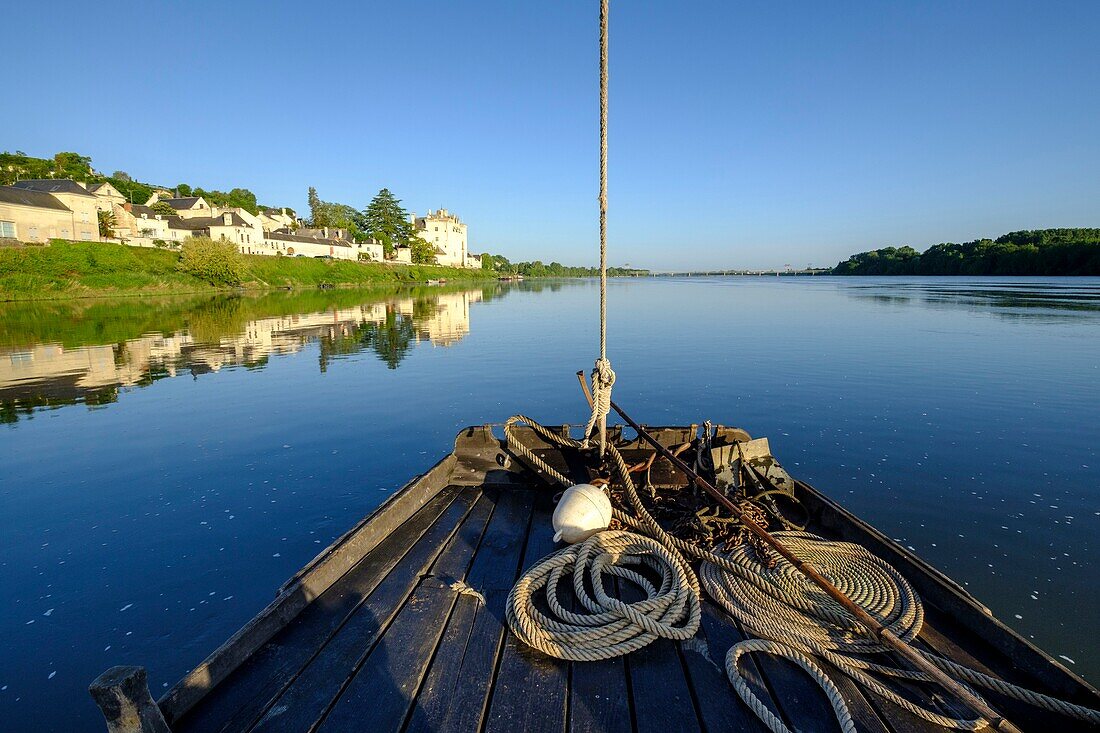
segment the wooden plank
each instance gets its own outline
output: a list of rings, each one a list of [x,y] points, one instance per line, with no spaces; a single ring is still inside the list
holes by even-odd
[[[488,733],[519,731],[563,733],[566,726],[568,663],[548,656],[525,645],[513,634],[507,633],[484,730]],[[522,568],[527,569],[560,547],[554,544],[551,518],[554,507],[551,494],[549,490],[537,494]]]
[[[785,658],[764,654],[756,654],[754,658],[785,718],[794,730],[806,733],[831,733],[838,728],[834,711],[821,688],[799,667]]]
[[[423,579],[325,718],[317,730],[336,732],[360,728],[367,720],[372,731],[401,730],[458,594],[451,586],[452,578],[464,576],[489,520],[491,505],[484,497],[471,513],[431,569],[431,574]]]
[[[158,702],[167,721],[172,725],[285,626],[391,532],[415,513],[446,485],[446,478],[455,462],[453,455],[448,455],[420,479],[403,488],[354,528],[336,541],[309,563],[281,588],[275,600],[172,687]]]
[[[575,662],[570,665],[568,723],[570,733],[629,733],[634,730],[632,703],[625,657],[619,657],[595,662]],[[613,580],[613,589],[617,598],[620,592],[617,580]],[[571,608],[575,610],[582,607],[574,597]]]
[[[414,707],[406,730],[439,733],[454,731],[464,733],[481,728],[505,630],[504,613],[506,597],[518,574],[533,504],[534,492],[529,490],[491,489],[486,487],[486,495],[496,494],[498,504],[466,580],[469,585],[484,596],[485,604],[466,594],[459,598]]]
[[[188,732],[243,730],[254,724],[275,698],[373,590],[420,540],[428,545],[441,545],[453,530],[452,524],[467,511],[478,495],[478,490],[466,489],[457,503],[458,487],[448,487],[435,496],[418,512],[394,531],[340,580],[306,608],[278,634],[271,639],[177,723],[176,730]]]
[[[891,729],[888,724],[880,715],[869,699],[870,693],[865,694],[853,680],[839,670],[823,660],[817,660],[822,668],[837,687],[847,704],[857,729],[861,733],[890,733]]]
[[[730,683],[725,671],[725,658],[729,648],[744,638],[724,613],[710,602],[703,602],[701,629],[696,638],[681,644],[683,659],[697,707],[699,717],[707,731],[745,731],[749,733],[766,733],[767,729],[749,709],[741,703]]]
[[[621,657],[596,662],[572,663],[571,668],[569,706],[569,733],[627,733],[633,730],[629,688],[626,679],[627,672],[625,659]]]
[[[742,658],[739,667],[742,677],[760,700],[768,706],[772,713],[783,719],[783,710],[776,700],[772,690],[757,663],[756,655],[749,655]],[[750,638],[739,621],[735,620],[718,607],[713,605],[709,600],[704,600],[704,608],[710,607],[733,629],[732,638],[736,641]],[[734,699],[740,703],[740,698],[733,691]],[[724,656],[722,664],[724,668]]]
[[[672,731],[701,731],[690,689],[676,643],[666,639],[659,639],[626,657],[635,727],[638,733],[668,733]],[[640,600],[645,596],[640,588],[620,579],[619,586],[620,598],[627,602]]]
[[[447,525],[440,521],[441,530],[428,541],[417,542],[339,629],[271,704],[253,730],[307,730],[318,722],[372,649],[418,583],[422,574],[430,568],[443,547],[460,526],[465,510],[460,514],[446,513]]]

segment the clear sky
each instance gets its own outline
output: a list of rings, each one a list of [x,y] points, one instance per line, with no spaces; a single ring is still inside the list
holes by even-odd
[[[609,237],[612,263],[667,269],[834,264],[851,253],[880,246],[962,241],[1018,229],[1100,225],[1100,10],[1098,2],[826,3],[652,2],[613,0],[611,24],[611,151]],[[100,171],[125,170],[139,180],[213,188],[250,187],[263,203],[306,209],[306,188],[316,186],[322,198],[362,207],[383,185],[394,191],[410,211],[447,207],[470,224],[470,250],[585,265],[597,260],[597,3],[576,1],[214,2],[5,2],[0,148],[47,156],[61,149],[84,153]]]

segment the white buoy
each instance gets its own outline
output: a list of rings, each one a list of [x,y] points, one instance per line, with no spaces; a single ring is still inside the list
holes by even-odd
[[[565,490],[554,511],[552,521],[555,532],[554,542],[563,541],[572,544],[586,540],[594,534],[608,528],[612,517],[612,509],[609,497],[599,488],[589,484],[578,484]]]

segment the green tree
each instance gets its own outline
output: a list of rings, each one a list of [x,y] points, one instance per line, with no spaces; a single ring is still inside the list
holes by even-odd
[[[236,245],[223,239],[216,241],[206,237],[194,237],[185,241],[182,247],[180,258],[177,264],[177,270],[190,274],[213,285],[237,285],[241,283],[245,272],[244,261]]]
[[[176,216],[176,211],[166,201],[158,201],[149,208],[155,213],[167,216]]]
[[[434,246],[428,242],[419,237],[414,236],[411,241],[410,246],[410,252],[412,263],[417,264],[436,264],[436,255]]]
[[[185,183],[179,183],[176,187],[176,191],[178,196],[183,197],[190,197],[192,194],[192,187]]]
[[[310,185],[307,197],[311,215],[310,222],[313,227],[326,226],[325,218],[326,214],[323,203],[320,199],[315,188]]]
[[[54,173],[56,178],[69,178],[75,180],[86,181],[94,175],[91,167],[91,157],[83,156],[73,152],[60,152],[54,155]]]
[[[107,211],[98,211],[97,216],[100,236],[104,238],[114,238],[114,228],[116,224],[115,218],[113,212]]]
[[[248,189],[240,188],[235,188],[228,192],[213,190],[207,191],[201,188],[194,188],[190,194],[194,196],[202,196],[209,204],[217,206],[241,208],[253,214],[257,214],[259,210],[255,194]]]
[[[124,171],[117,170],[113,172],[111,177],[119,180],[128,182],[132,180],[129,174]]]
[[[401,207],[400,202],[387,188],[382,188],[363,212],[365,234],[382,242],[386,257],[392,257],[395,248],[399,246],[413,246],[417,239],[413,225],[409,222],[407,212]]]

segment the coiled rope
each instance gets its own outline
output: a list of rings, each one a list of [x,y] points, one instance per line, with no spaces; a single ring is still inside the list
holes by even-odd
[[[700,605],[694,573],[682,557],[651,538],[630,531],[611,530],[598,533],[581,543],[567,547],[545,558],[525,573],[509,594],[507,605],[507,620],[514,633],[528,645],[557,658],[579,661],[592,661],[620,656],[642,648],[658,638],[686,640],[694,636],[700,625]],[[615,576],[642,588],[647,596],[644,600],[628,603],[609,595],[605,588],[605,575]],[[558,584],[565,574],[571,574],[574,595],[588,613],[575,613],[563,607],[559,602]],[[645,576],[630,567],[644,565],[660,575],[659,587],[654,586]],[[543,589],[551,615],[542,613],[534,603],[534,595]],[[586,578],[594,594],[589,595],[585,583]]]
[[[616,508],[612,515],[635,532],[609,530],[597,533],[584,542],[553,553],[525,572],[508,596],[506,615],[511,630],[525,643],[553,657],[575,660],[595,660],[617,656],[642,648],[657,638],[685,640],[695,636],[701,620],[700,591],[698,579],[676,544],[642,505],[620,452],[612,445],[607,446],[613,470],[624,489],[630,505],[640,516],[634,517]],[[509,449],[565,488],[573,483],[527,448],[514,434],[515,425],[523,423],[552,445],[580,450],[585,444],[566,435],[557,434],[525,416],[517,414],[505,422],[504,431]],[[630,604],[607,595],[602,575],[614,575],[643,589],[647,598]],[[570,612],[559,603],[557,589],[561,576],[570,572],[574,594],[589,614]],[[642,564],[661,576],[659,588],[631,567]],[[538,610],[534,603],[535,593],[543,589],[552,618]],[[589,596],[583,583],[587,575],[596,598]]]
[[[779,555],[742,543],[727,553],[714,552],[666,533],[642,504],[621,453],[610,443],[606,452],[632,515],[616,507],[612,516],[633,532],[605,531],[576,546],[565,548],[543,559],[523,575],[508,597],[507,617],[510,628],[524,642],[548,655],[571,660],[603,659],[639,649],[659,637],[686,640],[698,630],[700,582],[684,558],[699,558],[703,590],[758,637],[735,644],[726,655],[726,671],[736,693],[774,733],[790,733],[781,720],[757,697],[739,671],[739,661],[745,654],[766,653],[784,657],[799,665],[824,690],[844,733],[855,731],[850,711],[837,688],[813,658],[824,658],[863,685],[923,719],[948,728],[974,731],[987,723],[982,719],[953,718],[919,706],[893,691],[872,674],[919,682],[932,681],[923,673],[872,663],[851,655],[888,651],[887,647],[870,637],[850,614]],[[906,643],[915,640],[924,622],[923,606],[914,589],[898,571],[857,544],[828,541],[805,531],[774,532],[800,559],[811,563]],[[1016,686],[930,653],[917,650],[931,662],[960,681],[982,686],[1041,708],[1100,724],[1100,712]],[[507,448],[556,483],[568,487],[572,482],[526,447],[514,432],[523,423],[552,446],[581,450],[584,443],[545,427],[519,414],[504,423]],[[630,604],[606,595],[601,578],[608,573],[643,587],[646,600]],[[588,615],[568,611],[558,601],[557,588],[563,574],[572,573],[574,593]],[[631,568],[642,563],[663,578],[658,588]],[[551,616],[538,610],[532,597],[544,588]],[[583,580],[587,573],[595,598],[588,595]],[[676,607],[685,615],[665,614]],[[680,585],[680,594],[665,582]]]
[[[699,570],[704,591],[760,639],[741,642],[730,649],[726,659],[726,671],[738,695],[776,733],[787,733],[786,728],[756,696],[741,675],[737,661],[746,653],[763,652],[785,657],[800,665],[825,691],[844,730],[851,717],[842,698],[832,692],[828,678],[812,658],[823,658],[865,687],[926,721],[948,728],[973,731],[986,725],[985,719],[953,718],[919,705],[898,694],[873,675],[923,682],[933,681],[925,673],[873,663],[855,656],[889,652],[889,648],[869,636],[850,614],[779,555],[744,544],[724,554],[713,553],[721,562],[704,561]],[[893,567],[857,544],[828,541],[807,532],[783,531],[772,533],[801,560],[809,562],[907,644],[915,641],[925,619],[921,600],[907,580]],[[927,660],[962,682],[978,685],[1050,711],[1100,724],[1100,713],[1005,682],[926,651],[917,649]]]

